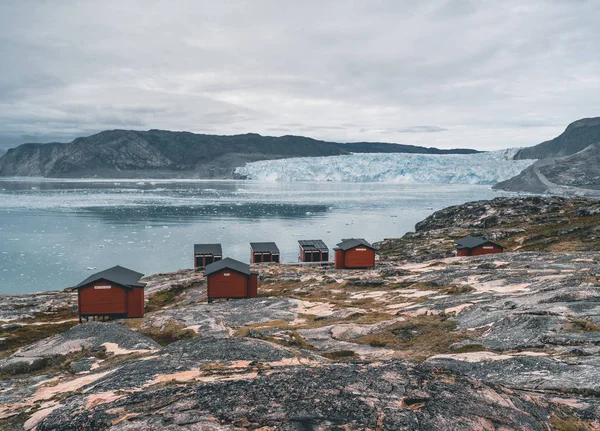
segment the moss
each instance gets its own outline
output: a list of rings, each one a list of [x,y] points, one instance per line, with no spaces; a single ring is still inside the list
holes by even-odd
[[[355,352],[350,350],[342,350],[338,351],[335,351],[324,353],[321,355],[329,359],[334,360],[342,360],[347,359],[356,358],[357,356]]]

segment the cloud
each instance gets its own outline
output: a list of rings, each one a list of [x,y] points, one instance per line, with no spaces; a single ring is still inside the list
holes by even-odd
[[[433,133],[447,131],[448,129],[437,126],[428,126],[424,125],[426,126],[414,126],[406,128],[394,130],[398,133]]]
[[[600,2],[544,0],[493,2],[428,0],[358,2],[334,1],[279,2],[272,0],[209,2],[155,0],[84,2],[69,0],[29,3],[16,0],[0,1],[0,53],[3,59],[0,88],[0,144],[27,136],[46,140],[55,137],[70,138],[101,130],[116,128],[187,130],[202,133],[304,134],[319,139],[342,141],[384,141],[432,146],[489,149],[536,144],[560,133],[569,122],[600,113],[600,57],[594,54],[600,41]]]

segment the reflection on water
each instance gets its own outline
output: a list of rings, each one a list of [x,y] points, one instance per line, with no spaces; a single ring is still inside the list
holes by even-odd
[[[118,264],[149,274],[191,267],[193,244],[199,242],[222,242],[226,256],[249,261],[249,241],[277,241],[284,261],[297,261],[297,239],[323,239],[331,248],[343,237],[359,236],[374,241],[402,235],[413,228],[415,223],[438,209],[468,201],[491,198],[499,195],[485,186],[405,185],[373,183],[261,183],[250,181],[174,181],[74,180],[0,179],[0,293],[28,292],[63,288],[77,283],[94,271]]]

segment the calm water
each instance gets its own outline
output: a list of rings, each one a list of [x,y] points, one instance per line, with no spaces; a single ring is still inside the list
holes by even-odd
[[[404,185],[375,183],[261,183],[249,181],[73,181],[0,179],[0,294],[59,289],[76,284],[94,272],[118,264],[149,274],[192,267],[194,242],[219,242],[223,244],[224,255],[248,262],[250,241],[276,241],[285,261],[297,261],[297,240],[321,238],[332,248],[341,238],[357,236],[373,241],[402,235],[435,210],[473,200],[492,198],[499,195],[487,186]]]

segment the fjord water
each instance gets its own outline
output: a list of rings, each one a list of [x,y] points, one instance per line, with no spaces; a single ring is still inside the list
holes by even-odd
[[[468,201],[493,198],[500,195],[488,186],[472,185],[409,185],[377,183],[214,181],[165,181],[0,179],[0,294],[21,293],[60,289],[74,285],[94,272],[118,264],[148,274],[193,267],[193,243],[222,242],[225,255],[249,262],[249,241],[275,241],[281,250],[283,262],[297,261],[299,239],[323,239],[331,248],[342,238],[358,236],[373,241],[400,236],[414,228],[414,224],[438,209]]]

